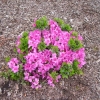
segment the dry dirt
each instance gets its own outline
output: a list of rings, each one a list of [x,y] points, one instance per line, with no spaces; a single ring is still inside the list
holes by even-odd
[[[6,65],[4,59],[7,55],[8,56],[14,57],[15,56],[13,52],[14,43],[18,34],[19,34],[23,31],[28,30],[28,31],[32,30],[32,25],[34,18],[38,18],[45,15],[48,18],[53,18],[58,17],[64,19],[66,23],[68,23],[72,26],[74,30],[78,31],[83,37],[84,39],[84,43],[86,51],[86,60],[87,64],[83,67],[84,75],[82,76],[76,76],[68,79],[62,80],[58,83],[56,85],[54,88],[49,86],[46,83],[41,89],[37,90],[34,90],[27,86],[23,86],[19,83],[13,82],[0,77],[0,100],[100,100],[100,0],[0,0],[0,71],[3,71],[6,67]]]

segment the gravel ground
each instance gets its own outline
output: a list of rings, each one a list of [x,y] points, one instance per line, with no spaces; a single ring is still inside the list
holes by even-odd
[[[15,56],[13,52],[14,43],[18,34],[19,34],[23,31],[28,30],[32,30],[32,25],[34,18],[38,18],[45,15],[49,18],[53,18],[58,17],[63,19],[72,26],[74,30],[78,31],[83,37],[86,51],[86,58],[87,64],[83,67],[84,75],[82,76],[76,76],[68,79],[62,80],[58,83],[56,85],[54,88],[51,87],[46,84],[40,89],[38,90],[34,90],[27,86],[23,86],[19,83],[13,82],[0,77],[0,100],[100,100],[100,32],[100,0],[0,0],[0,71],[1,71],[5,70],[6,66],[4,59],[7,56]]]

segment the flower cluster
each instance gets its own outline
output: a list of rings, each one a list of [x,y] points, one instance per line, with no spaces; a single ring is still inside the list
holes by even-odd
[[[12,58],[8,63],[9,68],[15,73],[18,72],[19,68],[18,62],[19,62],[17,58]]]
[[[15,73],[17,73],[19,70],[19,64],[21,63],[23,66],[24,80],[29,82],[30,83],[32,88],[37,88],[41,87],[41,84],[40,84],[42,80],[46,80],[49,85],[54,86],[54,82],[58,82],[58,81],[61,77],[60,70],[63,62],[69,63],[72,64],[76,59],[79,63],[78,66],[79,70],[85,63],[85,52],[84,48],[79,44],[82,44],[82,39],[81,35],[75,33],[75,32],[71,31],[63,31],[57,22],[53,20],[49,20],[48,24],[49,26],[49,28],[41,30],[39,29],[34,29],[34,31],[29,32],[28,36],[24,36],[24,39],[22,39],[23,40],[28,38],[28,49],[27,47],[28,52],[22,51],[21,52],[20,44],[21,46],[21,41],[22,35],[18,36],[18,38],[16,44],[18,54],[22,54],[23,55],[24,63],[20,60],[18,62],[18,59],[16,58],[11,59],[8,63],[9,68]],[[38,26],[37,25],[35,19],[34,27]],[[71,38],[72,39],[71,43],[73,44],[69,46]],[[73,47],[71,50],[71,46]],[[73,49],[76,48],[77,46],[77,49]],[[23,49],[27,50],[24,48],[23,48]],[[81,42],[76,42],[79,41]],[[74,32],[75,34],[74,36]]]

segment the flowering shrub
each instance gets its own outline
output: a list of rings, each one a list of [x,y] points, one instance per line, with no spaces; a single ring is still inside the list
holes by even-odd
[[[56,18],[53,20],[47,20],[46,17],[43,17],[39,19],[35,19],[34,24],[33,23],[34,30],[29,32],[24,32],[18,36],[16,43],[17,56],[16,58],[12,58],[8,63],[8,66],[10,70],[10,73],[6,75],[8,75],[8,77],[14,80],[22,80],[26,81],[30,83],[31,87],[36,89],[40,87],[41,87],[41,83],[44,79],[50,86],[54,86],[54,83],[59,81],[60,78],[67,78],[76,74],[82,74],[82,70],[81,69],[85,63],[85,53],[84,48],[82,42],[83,39],[81,35],[76,32],[72,31],[72,28],[62,20],[58,18]]]

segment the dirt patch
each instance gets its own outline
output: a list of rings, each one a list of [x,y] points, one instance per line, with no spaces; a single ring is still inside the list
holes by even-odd
[[[38,18],[45,15],[49,18],[53,18],[58,17],[64,19],[66,23],[70,23],[72,25],[73,29],[77,31],[83,36],[86,52],[86,58],[87,64],[83,67],[84,75],[82,76],[75,76],[71,78],[63,80],[62,79],[59,83],[58,82],[54,88],[51,87],[46,84],[44,84],[42,88],[38,90],[34,90],[27,86],[23,86],[19,83],[13,82],[0,77],[0,100],[99,100],[100,98],[100,0],[0,0],[0,71],[1,71],[5,70],[6,66],[4,59],[7,55],[12,57],[16,55],[13,52],[14,43],[18,34],[19,34],[23,31],[28,30],[33,30],[32,25],[34,18]]]

